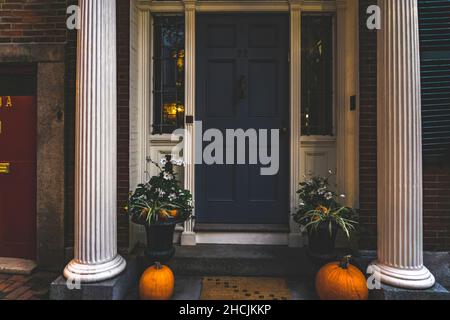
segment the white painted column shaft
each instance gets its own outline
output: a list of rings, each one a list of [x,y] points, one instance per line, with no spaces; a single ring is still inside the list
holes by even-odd
[[[78,33],[76,110],[75,173],[75,245],[74,258],[64,270],[64,277],[83,282],[95,282],[109,279],[117,275],[125,269],[126,262],[117,252],[117,211],[116,207],[117,191],[117,144],[117,127],[116,108],[117,104],[116,73],[116,0],[80,0],[81,28]]]
[[[382,28],[379,32],[378,45],[378,178],[378,260],[374,266],[383,283],[403,288],[424,289],[433,286],[435,281],[433,276],[423,264],[422,230],[423,196],[422,192],[421,101],[418,13],[417,0],[380,0],[382,16]]]

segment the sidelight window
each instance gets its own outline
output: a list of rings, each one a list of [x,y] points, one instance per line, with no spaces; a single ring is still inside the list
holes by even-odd
[[[302,135],[307,136],[329,136],[333,135],[333,52],[333,16],[307,15],[303,15],[302,20],[302,103],[301,107]]]
[[[154,24],[153,74],[153,134],[161,134],[172,133],[175,129],[184,127],[185,105],[185,79],[185,25],[183,16],[154,16],[153,20]]]

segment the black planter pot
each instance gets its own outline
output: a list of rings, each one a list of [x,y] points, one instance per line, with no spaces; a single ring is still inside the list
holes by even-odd
[[[336,257],[334,252],[335,248],[335,244],[338,230],[337,224],[333,223],[332,226],[332,230],[331,235],[329,229],[329,223],[321,223],[317,229],[313,229],[308,232],[308,238],[309,242],[308,251],[309,255],[315,258],[326,259],[332,259]]]
[[[144,221],[140,221],[132,220],[136,223],[144,226],[146,230],[147,242],[147,246],[145,250],[145,257],[151,265],[156,262],[159,262],[163,264],[167,262],[172,258],[175,253],[175,248],[173,245],[173,241],[174,231],[177,224],[183,222],[183,219],[171,219],[167,221],[158,221],[154,222],[150,225]]]
[[[145,225],[147,238],[147,247],[145,251],[146,258],[152,262],[152,263],[157,261],[163,263],[165,263],[171,259],[175,253],[175,249],[173,245],[173,237],[176,223],[170,222],[165,223],[155,223],[151,225]]]

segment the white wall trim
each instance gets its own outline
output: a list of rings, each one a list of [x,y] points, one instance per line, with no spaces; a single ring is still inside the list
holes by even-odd
[[[196,0],[185,0],[185,45],[185,59],[186,63],[185,78],[185,108],[186,116],[192,116],[195,120],[196,90]],[[185,123],[185,128],[187,132],[184,138],[184,158],[186,163],[185,170],[185,179],[184,177],[185,188],[191,191],[194,203],[194,210],[193,215],[195,216],[195,147],[196,135],[194,123],[189,124]],[[185,222],[184,231],[181,236],[181,244],[189,246],[196,245],[196,238],[194,230],[194,219],[190,219]]]
[[[308,2],[300,0],[256,1],[234,0],[236,1],[196,1],[196,11],[199,12],[290,12],[291,2],[296,2],[305,11],[315,11],[319,12],[328,11],[334,12],[336,9],[336,4],[332,1],[314,1]],[[182,1],[155,2],[150,0],[139,0],[139,8],[142,10],[148,10],[157,13],[173,13],[177,12],[181,13],[185,11],[185,6]]]
[[[337,178],[338,192],[346,194],[346,205],[354,207],[357,207],[359,203],[359,119],[358,104],[355,111],[350,111],[350,96],[356,96],[358,102],[358,65],[355,61],[359,55],[357,42],[358,26],[358,4],[352,0],[337,0],[337,107]]]
[[[297,191],[300,183],[300,157],[301,125],[301,36],[301,18],[302,12],[301,1],[292,0],[290,4],[290,94],[290,148],[290,203],[291,213],[294,213],[298,205]],[[303,246],[303,237],[300,232],[300,229],[291,216],[290,222],[289,246],[294,247]]]
[[[150,124],[151,96],[151,39],[152,35],[151,31],[152,27],[150,12],[140,10],[136,7],[134,7],[132,2],[130,22],[131,27],[130,44],[131,48],[130,57],[130,68],[136,71],[130,72],[130,178],[130,188],[133,189],[140,183],[145,182],[147,174],[148,141]],[[136,243],[145,239],[145,232],[144,228],[133,223],[130,223],[129,247],[133,249]],[[132,166],[131,162],[138,162]],[[137,69],[132,67],[137,65]]]
[[[354,62],[353,66],[355,75],[354,76],[353,82],[355,86],[356,104],[356,110],[355,115],[353,119],[354,123],[354,139],[353,137],[354,143],[353,151],[354,153],[354,171],[355,173],[353,181],[354,181],[354,190],[353,188],[354,196],[353,203],[352,203],[355,208],[359,208],[360,204],[360,125],[359,127],[360,121],[360,54],[359,56],[360,48],[359,38],[360,34],[359,25],[360,21],[359,14],[359,1],[354,3],[354,10],[353,14],[354,24],[354,29],[350,31],[353,36],[355,46],[353,51],[354,53]]]
[[[258,232],[253,233],[251,232],[196,232],[196,243],[201,244],[229,244],[252,245],[288,245],[291,238],[289,234],[285,233],[280,233]]]
[[[152,104],[151,94],[152,80],[151,64],[152,48],[151,42],[152,36],[152,18],[150,12],[139,12],[139,22],[140,30],[147,30],[144,32],[140,33],[139,44],[139,67],[139,77],[140,79],[138,88],[140,94],[138,99],[139,103],[139,125],[141,134],[141,138],[139,139],[140,159],[142,162],[140,170],[140,182],[145,182],[147,170],[148,141],[150,126],[150,112]]]

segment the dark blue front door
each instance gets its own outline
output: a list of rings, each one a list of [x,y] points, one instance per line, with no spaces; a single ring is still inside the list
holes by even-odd
[[[197,35],[197,89],[196,120],[203,122],[203,131],[212,128],[218,129],[224,133],[226,129],[280,129],[279,173],[272,176],[261,176],[260,171],[261,165],[208,165],[204,164],[196,166],[196,214],[198,223],[231,224],[287,224],[289,220],[289,132],[287,127],[289,122],[288,40],[289,36],[288,16],[280,14],[249,14],[244,15],[202,15],[198,16]]]

